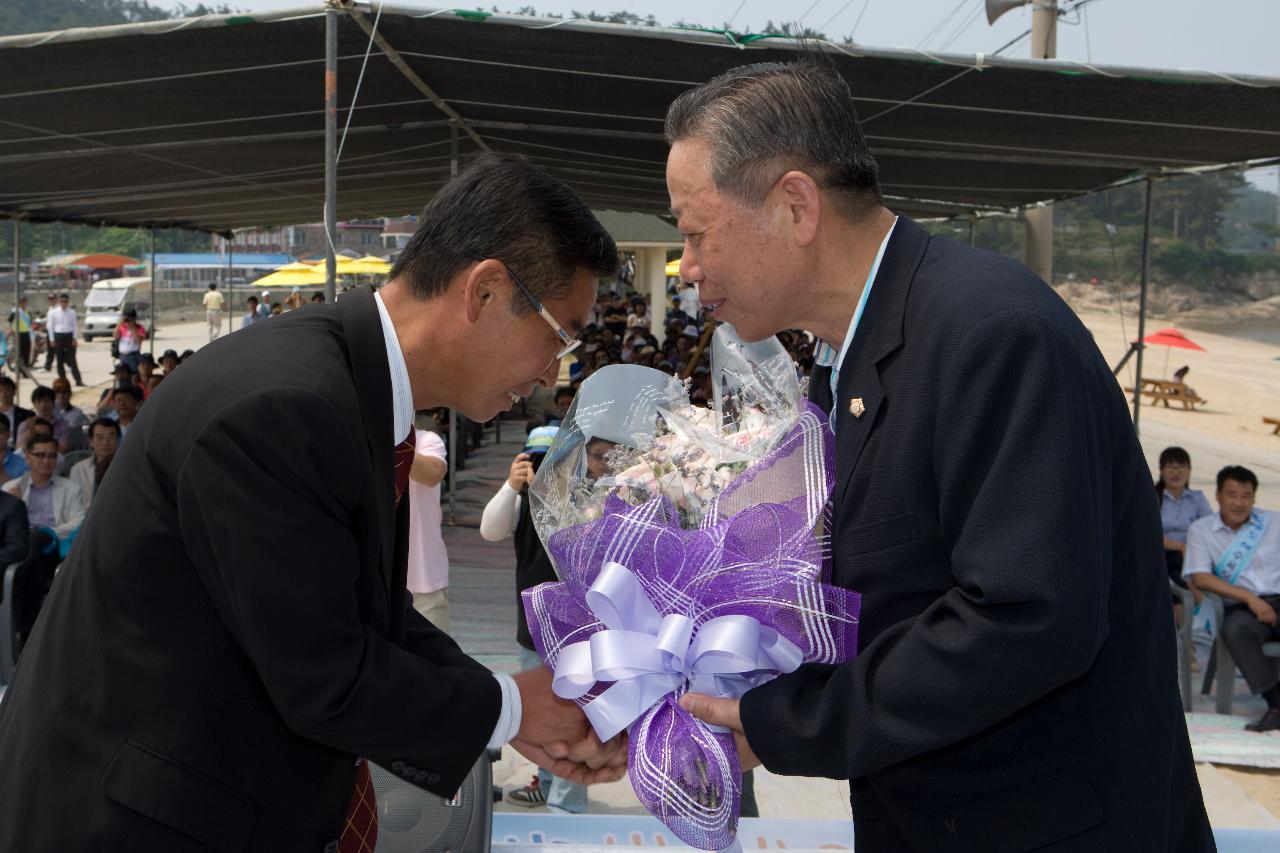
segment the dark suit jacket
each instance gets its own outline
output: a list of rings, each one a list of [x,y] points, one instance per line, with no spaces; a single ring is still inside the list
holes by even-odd
[[[1029,270],[1002,256],[931,236],[904,216],[894,230],[831,403],[828,370],[814,374],[813,394],[836,411],[837,466],[831,534],[834,582],[863,593],[858,657],[842,666],[810,665],[745,694],[740,706],[747,739],[773,772],[849,779],[858,851],[1184,851],[1213,849],[1178,696],[1175,647],[1153,486],[1121,392],[1087,331],[1067,306]],[[852,398],[861,398],[865,413],[849,413]]]
[[[10,564],[23,561],[28,554],[30,534],[27,512],[24,502],[5,492],[0,492],[0,580],[4,571]]]
[[[15,405],[12,415],[12,422],[10,425],[10,440],[11,442],[16,440],[18,428],[22,422],[34,416],[34,411]]]
[[[93,502],[86,524],[56,581],[0,711],[0,851],[321,851],[340,831],[354,779],[354,756],[364,755],[439,795],[452,795],[483,750],[500,714],[500,689],[491,674],[413,610],[405,586],[405,539],[397,540],[392,467],[392,407],[388,363],[372,293],[359,290],[333,306],[305,308],[225,337],[205,348],[164,383],[142,409]]]

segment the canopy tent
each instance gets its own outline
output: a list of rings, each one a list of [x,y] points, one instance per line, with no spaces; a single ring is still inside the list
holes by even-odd
[[[324,11],[315,7],[251,15],[225,15],[0,38],[0,215],[129,225],[175,225],[221,232],[240,226],[286,224],[317,219],[324,197]],[[449,175],[452,130],[462,157],[483,148],[522,153],[569,181],[594,208],[665,213],[663,116],[677,94],[737,64],[794,58],[797,44],[789,39],[510,16],[384,7],[377,19],[378,46],[370,45],[375,11],[360,3],[355,14],[338,14],[338,127],[349,124],[340,152],[337,215],[345,219],[418,211]],[[851,83],[891,208],[916,215],[950,215],[1007,209],[1082,193],[1142,173],[1260,160],[1280,154],[1280,80],[1217,74],[1098,67],[1074,62],[949,55],[818,43]]]

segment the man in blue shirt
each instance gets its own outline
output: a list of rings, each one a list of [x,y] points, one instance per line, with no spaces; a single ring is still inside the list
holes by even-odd
[[[9,446],[10,430],[6,418],[0,418],[0,445],[3,449],[3,461],[0,465],[4,472],[6,481],[20,477],[28,471],[28,466],[22,454]]]

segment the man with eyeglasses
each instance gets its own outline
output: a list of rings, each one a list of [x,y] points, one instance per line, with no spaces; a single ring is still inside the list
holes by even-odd
[[[57,441],[51,435],[41,433],[30,436],[25,445],[25,458],[29,468],[27,473],[5,484],[3,491],[23,501],[26,506],[30,535],[27,558],[14,579],[14,625],[19,650],[24,645],[40,610],[41,602],[51,583],[60,561],[60,544],[79,529],[85,517],[87,508],[79,488],[67,478],[55,475],[55,470],[59,457]]]
[[[28,648],[40,665],[24,668],[5,695],[0,730],[0,850],[233,849],[247,853],[373,849],[376,826],[368,762],[436,795],[451,798],[484,750],[507,744],[556,775],[584,783],[611,781],[624,774],[625,742],[598,743],[578,706],[554,697],[546,667],[496,676],[411,607],[406,580],[411,428],[415,411],[450,407],[485,422],[539,385],[550,388],[588,318],[599,278],[616,272],[615,243],[571,188],[519,158],[484,154],[443,187],[422,213],[418,228],[382,290],[353,289],[335,304],[297,311],[211,342],[141,408],[94,498],[93,513],[56,581]],[[77,820],[66,820],[66,803],[75,803]]]

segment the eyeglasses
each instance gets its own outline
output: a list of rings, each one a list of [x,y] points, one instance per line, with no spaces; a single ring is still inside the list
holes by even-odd
[[[551,314],[534,294],[525,286],[508,266],[507,271],[508,275],[536,311],[547,323],[553,330],[564,346],[556,354],[556,360],[564,359],[578,348],[582,342],[568,333],[565,329]]]
[[[58,454],[55,452],[33,452],[29,451],[26,455],[34,458],[47,460],[52,459],[56,459]]]

